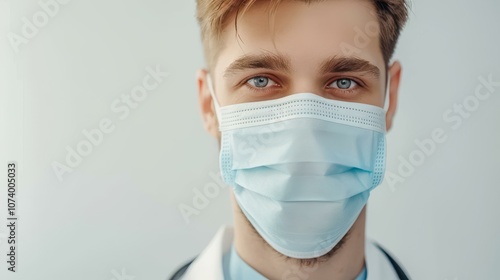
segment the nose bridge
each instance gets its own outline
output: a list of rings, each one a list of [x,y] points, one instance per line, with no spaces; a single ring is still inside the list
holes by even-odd
[[[293,73],[291,79],[290,88],[287,94],[290,95],[298,93],[312,93],[322,97],[325,97],[324,91],[323,87],[324,87],[312,71],[308,73]]]

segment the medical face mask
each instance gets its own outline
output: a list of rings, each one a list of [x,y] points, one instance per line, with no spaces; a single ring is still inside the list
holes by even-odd
[[[223,180],[233,188],[236,200],[243,213],[263,239],[279,253],[294,258],[314,258],[325,254],[337,244],[352,226],[367,202],[371,190],[382,182],[385,166],[385,113],[383,109],[375,106],[327,99],[312,93],[298,93],[274,100],[244,103],[219,107],[209,77],[209,87],[214,101],[221,134],[220,166]]]

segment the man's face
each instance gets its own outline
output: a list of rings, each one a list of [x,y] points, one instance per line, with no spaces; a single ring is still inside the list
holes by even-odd
[[[269,16],[269,1],[260,1],[238,18],[236,31],[234,15],[223,31],[221,45],[216,61],[210,74],[218,103],[223,106],[241,103],[276,99],[296,93],[313,93],[329,99],[368,104],[383,108],[386,96],[386,68],[380,45],[378,20],[372,2],[367,0],[336,0],[307,4],[300,1],[283,1],[274,15]],[[206,69],[198,73],[199,100],[206,130],[216,138],[220,137],[212,99],[208,89]],[[387,128],[391,126],[396,104],[400,73],[399,63],[394,63],[388,70],[391,78],[388,91]]]
[[[221,106],[238,103],[274,99],[301,92],[311,92],[326,98],[374,105],[383,107],[385,91],[385,70],[383,57],[379,46],[378,25],[375,9],[369,1],[344,1],[340,0],[308,4],[298,1],[285,1],[279,7],[275,16],[269,16],[269,4],[264,1],[252,7],[242,16],[237,19],[237,34],[233,24],[228,24],[224,30],[222,46],[212,74],[215,85],[217,98]]]

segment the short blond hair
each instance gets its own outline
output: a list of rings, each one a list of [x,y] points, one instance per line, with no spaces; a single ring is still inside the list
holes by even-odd
[[[243,13],[260,0],[197,0],[197,19],[200,25],[202,41],[204,49],[205,58],[209,68],[213,67],[220,48],[220,40],[223,29],[226,27],[231,16],[236,15],[236,19],[240,12]],[[407,20],[408,14],[408,6],[406,0],[371,0],[377,11],[380,28],[380,47],[385,62],[387,65],[394,52],[395,47],[401,31]],[[271,3],[271,14],[274,14],[279,4],[286,0],[265,0]],[[326,0],[294,0],[307,3],[320,2]],[[236,20],[235,22],[235,29],[237,30]]]

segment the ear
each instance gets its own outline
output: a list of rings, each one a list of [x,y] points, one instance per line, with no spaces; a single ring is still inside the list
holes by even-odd
[[[217,118],[213,102],[212,97],[208,88],[207,77],[208,71],[205,69],[201,69],[197,71],[197,77],[198,97],[200,109],[205,130],[214,137],[218,139],[219,135]]]
[[[389,76],[388,94],[387,98],[389,98],[388,107],[386,114],[386,130],[388,131],[391,129],[396,111],[398,98],[400,79],[402,70],[400,62],[395,60],[389,68],[388,72]]]

